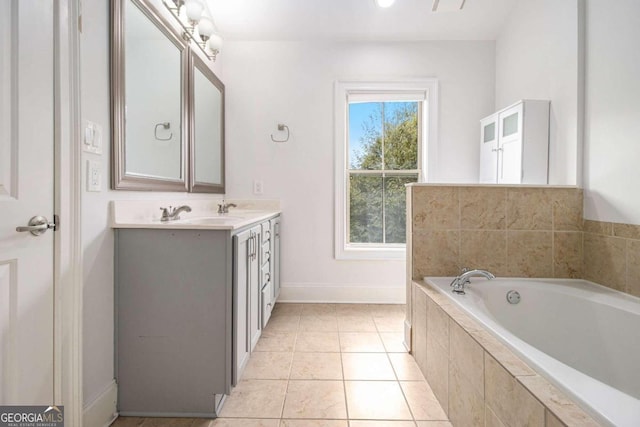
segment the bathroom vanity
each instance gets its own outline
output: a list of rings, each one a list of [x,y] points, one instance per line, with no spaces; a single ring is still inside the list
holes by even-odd
[[[118,409],[121,415],[216,417],[233,385],[238,381],[279,294],[279,257],[280,211],[233,210],[227,215],[208,214],[204,216],[195,210],[179,220],[164,223],[156,219],[114,218],[115,240],[116,377],[118,385]]]

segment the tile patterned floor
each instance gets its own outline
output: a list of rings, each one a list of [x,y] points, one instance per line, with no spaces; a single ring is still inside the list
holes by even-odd
[[[451,427],[446,415],[413,359],[406,351],[402,343],[403,335],[404,305],[326,304],[277,304],[267,327],[264,331],[246,368],[242,380],[226,401],[220,418],[213,420],[178,418],[173,419],[121,417],[113,424],[117,427],[380,427]]]

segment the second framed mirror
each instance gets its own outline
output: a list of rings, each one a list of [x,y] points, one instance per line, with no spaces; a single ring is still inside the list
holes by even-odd
[[[190,85],[189,89],[190,115],[190,192],[225,193],[225,134],[224,123],[225,87],[204,61],[193,52],[190,52]]]

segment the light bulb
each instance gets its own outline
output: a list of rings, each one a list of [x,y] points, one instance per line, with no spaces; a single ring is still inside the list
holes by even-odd
[[[391,6],[395,1],[396,0],[374,0],[377,6],[382,8],[386,8]]]
[[[221,50],[223,42],[222,38],[218,35],[214,33],[212,33],[208,41],[208,45],[209,49],[213,52],[218,52]]]
[[[210,19],[206,17],[202,17],[199,22],[198,27],[198,31],[200,36],[203,41],[207,41],[211,35],[214,31],[214,27],[213,23]]]
[[[203,4],[198,0],[186,0],[186,14],[189,20],[197,23],[201,19],[204,8]]]

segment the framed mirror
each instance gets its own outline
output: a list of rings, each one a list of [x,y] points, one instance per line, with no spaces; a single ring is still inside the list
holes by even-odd
[[[195,192],[225,193],[224,148],[224,105],[225,87],[203,60],[193,52],[190,56],[190,122],[190,191]]]
[[[157,11],[141,0],[112,0],[111,19],[112,34],[111,41],[111,84],[113,156],[112,163],[112,188],[125,190],[188,191],[187,168],[187,135],[188,49],[186,44]]]

